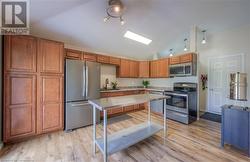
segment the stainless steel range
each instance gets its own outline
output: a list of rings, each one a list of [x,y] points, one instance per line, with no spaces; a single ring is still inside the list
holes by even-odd
[[[166,102],[167,110],[167,118],[175,120],[183,123],[188,124],[196,120],[197,118],[197,84],[195,83],[188,83],[183,82],[179,83],[174,83],[174,86],[173,91],[165,91],[164,94],[170,97]]]

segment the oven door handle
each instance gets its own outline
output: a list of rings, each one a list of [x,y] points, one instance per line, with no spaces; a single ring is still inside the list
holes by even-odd
[[[170,95],[180,96],[187,97],[189,96],[187,94],[183,94],[173,93],[166,92],[168,93],[163,94],[167,96]]]

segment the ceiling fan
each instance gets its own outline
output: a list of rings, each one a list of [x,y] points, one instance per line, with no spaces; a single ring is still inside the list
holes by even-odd
[[[121,0],[109,0],[108,2],[108,6],[106,10],[107,15],[104,19],[104,22],[106,22],[111,18],[119,18],[120,20],[121,25],[124,25],[125,23],[124,18],[123,20],[124,6]]]

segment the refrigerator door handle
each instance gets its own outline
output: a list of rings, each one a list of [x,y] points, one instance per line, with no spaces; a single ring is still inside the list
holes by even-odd
[[[72,107],[84,106],[89,105],[91,104],[87,103],[77,103],[75,104],[71,104]]]
[[[86,93],[85,95],[86,91],[86,80],[85,82],[86,77],[85,70],[85,66],[83,66],[83,72],[82,70],[83,75],[82,73],[83,77],[82,83],[83,81],[82,90],[82,95],[85,99]]]
[[[86,99],[88,96],[88,91],[89,85],[88,87],[89,74],[89,70],[87,65],[86,67],[86,90],[85,88],[86,92]]]

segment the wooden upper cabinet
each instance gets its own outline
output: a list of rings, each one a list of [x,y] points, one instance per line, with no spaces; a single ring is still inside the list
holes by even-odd
[[[173,56],[175,57],[170,57],[170,63],[171,65],[176,64],[180,64],[181,62],[180,61],[180,57],[178,56]]]
[[[181,55],[180,58],[180,63],[186,63],[194,61],[193,60],[193,54],[191,53],[189,54]]]
[[[36,72],[37,68],[37,62],[36,64],[37,56],[37,51],[36,46],[37,48],[37,43],[36,38],[35,38],[31,36],[4,36],[4,48],[5,62],[4,67],[5,65],[5,71],[15,71],[32,72]]]
[[[169,60],[168,58],[164,58],[164,59],[155,60],[150,62],[150,77],[153,78],[165,78],[169,77]]]
[[[150,69],[149,61],[140,61],[139,64],[139,77],[142,78],[148,78],[149,76],[149,69],[150,71],[149,67]]]
[[[35,135],[36,133],[36,79],[37,81],[36,75],[30,74],[5,74],[4,99],[4,121],[3,119],[4,125],[4,142],[9,142]]]
[[[138,71],[139,73],[139,65],[137,61],[134,61],[130,60],[129,63],[129,69],[130,67],[129,73],[129,77],[133,78],[137,78],[139,76]]]
[[[83,58],[81,59],[88,61],[96,62],[97,61],[97,57],[96,54],[91,53],[87,52],[84,52]]]
[[[80,51],[69,49],[65,49],[66,54],[66,58],[71,59],[77,60],[81,60],[83,56],[82,52]]]
[[[159,64],[158,66],[158,60],[153,60],[155,61],[150,61],[150,76],[151,78],[155,78],[158,77],[158,68]]]
[[[120,77],[130,77],[130,60],[125,59],[121,59],[120,67],[117,69],[117,76]]]
[[[110,64],[120,66],[121,59],[119,58],[114,57],[110,57]]]
[[[64,47],[63,43],[52,41],[51,40],[39,39],[39,45],[38,54],[40,58],[39,60],[40,62],[40,72],[51,73],[63,73],[64,69]]]
[[[158,76],[162,78],[166,78],[169,77],[169,59],[167,58],[163,59],[161,59],[159,60],[158,73],[159,73]]]
[[[108,56],[101,55],[97,55],[97,62],[102,63],[109,64],[110,62],[110,57]]]
[[[40,85],[41,101],[39,110],[38,115],[38,133],[44,133],[52,131],[59,130],[63,129],[63,76],[57,75],[59,76],[53,75],[42,75],[40,81]]]

